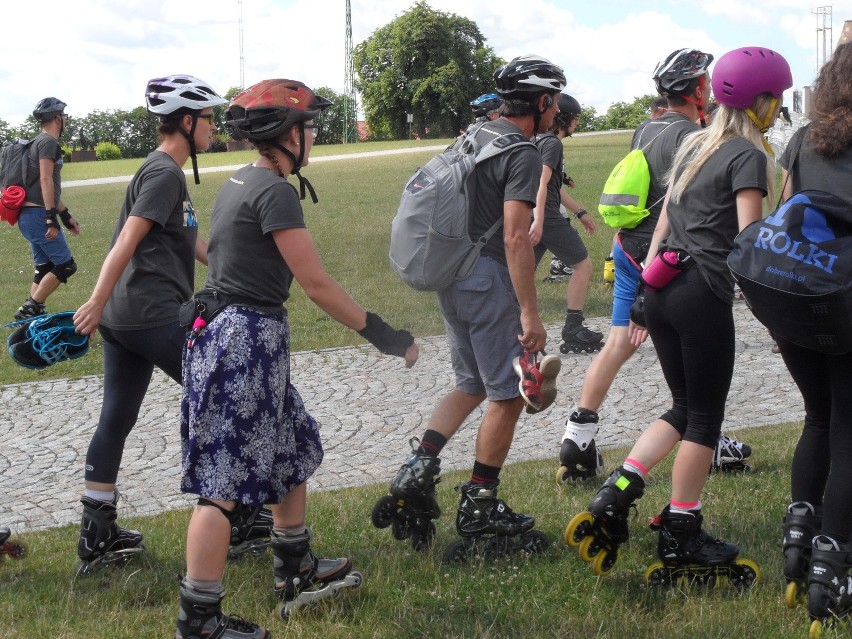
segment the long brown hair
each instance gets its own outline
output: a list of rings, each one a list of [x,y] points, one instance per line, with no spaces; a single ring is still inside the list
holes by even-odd
[[[814,84],[812,118],[808,138],[815,152],[829,159],[840,157],[852,143],[852,79],[852,43],[847,43],[838,47],[831,58],[822,68]]]

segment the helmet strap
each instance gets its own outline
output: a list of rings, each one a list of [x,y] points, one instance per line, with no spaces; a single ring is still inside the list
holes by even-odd
[[[188,142],[192,163],[194,179],[195,184],[200,184],[200,180],[198,170],[196,148],[194,139],[194,135],[196,128],[198,118],[192,114],[192,123],[188,134],[181,125],[180,130]]]
[[[778,103],[778,98],[773,97],[770,102],[765,116],[763,120],[759,119],[755,113],[750,108],[746,108],[745,111],[748,116],[755,124],[759,129],[761,133],[766,133],[768,130],[774,119],[775,110]]]
[[[689,95],[681,95],[682,98],[697,107],[700,125],[702,129],[707,127],[704,111],[704,92],[706,77],[706,73],[698,79],[698,88],[701,94],[701,98],[696,99]]]
[[[316,193],[310,182],[300,174],[300,166],[304,156],[304,128],[302,123],[300,126],[301,132],[300,132],[302,144],[300,146],[300,152],[298,160],[291,151],[276,141],[272,141],[271,145],[290,159],[293,163],[293,167],[291,171],[291,175],[296,175],[299,181],[300,189],[300,199],[305,199],[306,191],[310,194],[312,200],[315,204],[319,201]]]

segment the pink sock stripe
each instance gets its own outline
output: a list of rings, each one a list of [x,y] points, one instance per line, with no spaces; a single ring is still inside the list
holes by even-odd
[[[636,460],[631,458],[626,458],[625,462],[635,467],[641,471],[643,475],[647,475],[648,469],[644,467],[641,463]]]
[[[700,502],[678,502],[674,500],[670,500],[670,507],[680,510],[693,510],[698,507]]]

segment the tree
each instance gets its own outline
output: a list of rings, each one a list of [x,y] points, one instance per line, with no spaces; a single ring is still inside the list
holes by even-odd
[[[336,94],[332,89],[325,87],[321,87],[313,91],[317,94],[331,101],[332,105],[325,109],[314,121],[315,125],[319,126],[319,134],[315,142],[317,144],[334,144],[343,143],[345,108],[344,100],[345,96]]]
[[[623,129],[633,129],[645,119],[648,117],[651,111],[651,103],[656,96],[648,94],[634,99],[632,103],[620,102],[613,103],[602,118],[600,130]]]
[[[450,138],[471,121],[469,101],[482,94],[493,91],[493,71],[504,62],[485,43],[485,39],[474,22],[459,15],[432,10],[424,0],[420,0],[408,11],[376,31],[366,40],[358,44],[354,51],[354,61],[357,73],[356,87],[361,94],[368,126],[373,137],[379,139],[397,139],[408,137],[410,130]],[[413,114],[413,120],[409,126],[407,116]]]

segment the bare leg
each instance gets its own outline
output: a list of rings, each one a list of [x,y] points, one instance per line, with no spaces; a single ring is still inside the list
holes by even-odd
[[[187,574],[196,579],[208,581],[221,580],[225,567],[230,539],[230,523],[226,516],[217,508],[210,506],[196,506],[190,521],[187,533],[187,548],[186,552]],[[232,512],[236,506],[236,501],[209,500]]]

